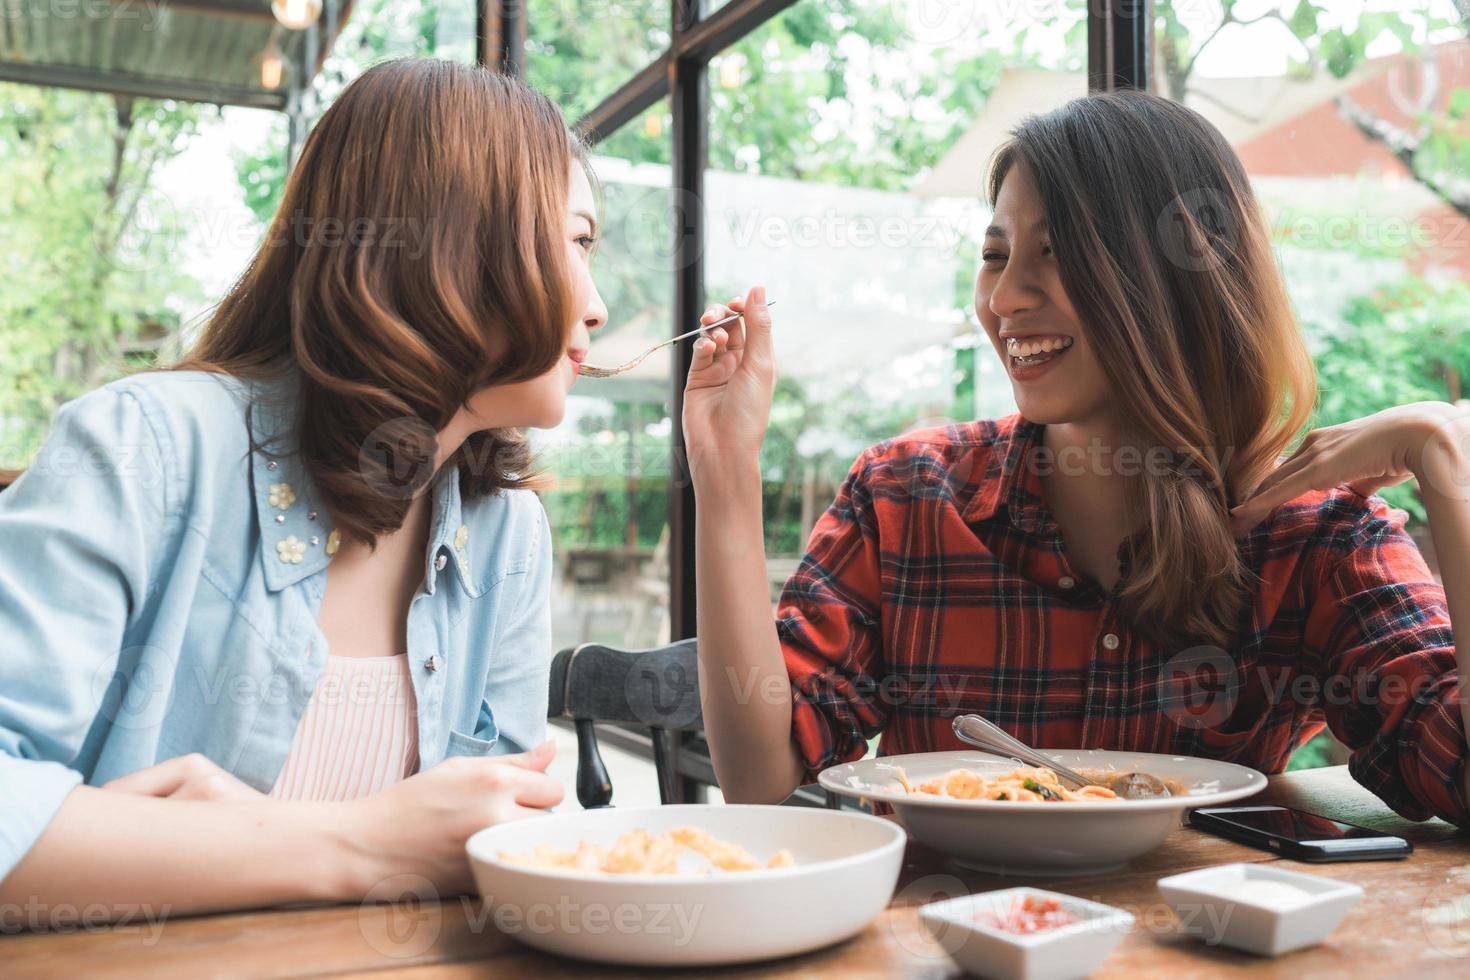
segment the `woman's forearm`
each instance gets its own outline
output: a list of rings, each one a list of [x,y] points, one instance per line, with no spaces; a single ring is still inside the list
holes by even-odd
[[[761,478],[757,458],[710,461],[693,474],[698,502],[696,513],[696,562],[700,680],[704,724],[715,771],[725,798],[732,802],[780,803],[800,784],[804,770],[792,741],[792,708],[790,687],[770,605],[761,509]]]
[[[1457,662],[1461,696],[1460,706],[1466,732],[1470,734],[1470,413],[1462,409],[1447,415],[1444,424],[1436,426],[1424,449],[1424,454],[1416,473],[1456,639]],[[1466,796],[1470,799],[1470,763],[1463,768]]]
[[[48,909],[105,907],[111,920],[150,910],[150,915],[169,916],[306,901],[340,901],[363,897],[370,874],[363,857],[353,852],[345,825],[347,803],[221,802],[170,799],[105,790],[83,784],[70,793],[38,841],[0,885],[0,909],[10,921],[48,920]]]

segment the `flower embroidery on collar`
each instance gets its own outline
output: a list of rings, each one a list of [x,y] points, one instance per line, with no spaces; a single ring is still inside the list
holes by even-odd
[[[328,535],[325,546],[325,552],[329,557],[335,555],[340,546],[341,536],[339,530],[333,529]]]
[[[456,553],[457,563],[461,573],[467,576],[469,572],[469,565],[466,552],[469,531],[467,525],[460,525],[456,532],[454,540],[454,548]]]
[[[276,544],[279,561],[290,564],[300,564],[304,559],[306,544],[294,535],[291,535]]]
[[[270,506],[284,510],[289,508],[297,499],[293,489],[289,483],[282,482],[269,485],[268,502]]]

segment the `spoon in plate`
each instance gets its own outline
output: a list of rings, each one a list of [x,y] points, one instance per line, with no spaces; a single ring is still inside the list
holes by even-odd
[[[1108,784],[1087,778],[1051,759],[1012,736],[979,714],[965,714],[955,718],[952,724],[955,734],[963,741],[989,754],[1016,760],[1034,767],[1050,769],[1060,778],[1078,787],[1089,786],[1100,786],[1128,799],[1144,799],[1172,795],[1161,780],[1147,773],[1135,772],[1120,775],[1116,781]]]
[[[734,313],[729,316],[659,343],[655,345],[633,359],[613,368],[596,367],[585,363],[579,366],[578,376],[597,379],[613,377],[634,369],[654,353],[679,341],[699,335],[740,318],[744,313]],[[775,305],[775,300],[765,303],[768,308]]]

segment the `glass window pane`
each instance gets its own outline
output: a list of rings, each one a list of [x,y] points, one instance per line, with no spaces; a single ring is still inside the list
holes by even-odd
[[[309,127],[352,81],[373,65],[392,58],[422,56],[472,63],[475,59],[475,0],[367,0],[353,5],[313,84],[314,101],[307,106]],[[267,147],[260,152],[241,154],[235,165],[250,208],[264,226],[278,207],[286,176],[284,154]],[[285,146],[289,135],[286,115],[278,113],[274,121],[272,146]]]
[[[1465,398],[1470,365],[1470,273],[1470,197],[1463,176],[1470,171],[1470,45],[1466,44],[1466,22],[1450,0],[1408,5],[1384,0],[1352,3],[1242,2],[1235,6],[1232,23],[1222,23],[1220,12],[1175,0],[1156,0],[1161,52],[1155,90],[1194,109],[1218,127],[1241,157],[1269,219],[1286,284],[1317,362],[1321,395],[1315,425],[1333,424],[1409,401]],[[1383,491],[1418,523],[1424,513],[1411,483]]]
[[[626,374],[610,379],[580,378],[569,401],[566,419],[558,429],[533,433],[543,469],[556,483],[544,496],[556,542],[557,571],[553,602],[554,644],[558,650],[589,640],[639,648],[669,640],[668,593],[671,353],[665,349]],[[601,240],[591,262],[594,279],[609,311],[609,323],[593,335],[589,363],[605,366],[620,365],[668,336],[671,324],[673,231],[669,167],[641,159],[666,124],[668,105],[661,102],[596,150],[593,162],[601,196]]]
[[[580,0],[531,0],[526,4],[527,30],[525,53],[527,81],[559,103],[573,123],[662,54],[670,44],[670,4],[664,0],[612,0],[589,6]]]
[[[467,63],[475,62],[475,0],[365,0],[352,6],[350,16],[324,65],[316,87],[322,110],[349,83],[370,66],[386,59],[415,56],[429,56]]]
[[[710,299],[724,301],[760,281],[774,300],[780,383],[764,455],[766,531],[773,599],[803,552],[810,529],[832,499],[851,462],[864,447],[912,428],[1014,412],[1009,382],[980,339],[972,305],[979,237],[989,215],[980,196],[988,156],[1023,114],[1049,109],[1086,92],[1084,2],[1052,4],[1044,19],[986,19],[989,5],[917,5],[887,0],[798,3],[711,62],[710,172],[706,175],[706,278]],[[927,21],[920,15],[928,7],[949,9],[952,19]]]
[[[1317,366],[1320,399],[1312,427],[1336,424],[1415,400],[1465,398],[1470,362],[1470,198],[1462,176],[1470,171],[1470,143],[1464,123],[1470,110],[1470,46],[1465,45],[1465,21],[1450,0],[1408,5],[1387,0],[1303,3],[1262,0],[1237,3],[1229,24],[1218,9],[1171,0],[1155,0],[1160,55],[1153,90],[1197,110],[1217,127],[1240,155],[1270,222],[1278,262]],[[1325,731],[1292,758],[1292,769],[1340,763],[1347,751]],[[1409,532],[1428,546],[1422,503],[1412,482],[1379,491],[1410,514]]]
[[[279,170],[287,152],[278,113],[4,83],[0,83],[0,159],[4,159],[5,179],[0,181],[0,400],[0,470],[22,469],[31,461],[61,404],[122,375],[174,359],[204,320],[210,308],[244,266],[262,230],[233,164],[241,156],[257,157]]]

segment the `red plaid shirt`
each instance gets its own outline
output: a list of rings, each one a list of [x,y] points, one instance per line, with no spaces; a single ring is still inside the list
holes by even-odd
[[[1355,778],[1405,817],[1470,823],[1461,777],[1467,749],[1460,715],[1454,644],[1445,596],[1403,526],[1405,513],[1343,487],[1297,497],[1239,540],[1240,552],[1261,583],[1230,648],[1159,649],[1121,621],[1115,596],[1073,567],[1043,495],[1038,467],[1024,465],[1044,428],[1016,416],[928,430],[879,444],[858,458],[834,503],[814,529],[807,555],[786,586],[778,610],[778,629],[794,694],[794,737],[809,773],[863,756],[868,739],[881,732],[880,755],[961,748],[949,721],[958,713],[978,712],[1030,744],[1180,754],[1232,761],[1269,773],[1283,771],[1292,752],[1326,725],[1352,750],[1350,769]]]

